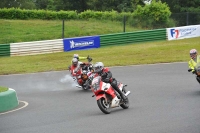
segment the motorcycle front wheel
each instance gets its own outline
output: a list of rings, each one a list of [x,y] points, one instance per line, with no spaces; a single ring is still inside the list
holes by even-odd
[[[108,104],[104,98],[102,98],[98,100],[97,101],[98,106],[103,113],[108,114],[111,112],[111,108],[109,102]]]

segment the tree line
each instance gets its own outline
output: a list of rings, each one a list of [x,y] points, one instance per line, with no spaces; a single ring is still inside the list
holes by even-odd
[[[86,10],[103,11],[110,11],[114,10],[118,12],[132,12],[137,9],[137,5],[141,5],[141,6],[145,5],[144,0],[1,0],[0,4],[0,8],[10,8],[15,7],[13,8],[28,9],[35,9],[39,10],[41,9],[45,10],[60,11],[62,10],[67,11],[71,10],[79,12],[82,12]],[[200,0],[158,0],[156,1],[161,1],[169,6],[170,10],[173,13],[188,12],[200,12]]]

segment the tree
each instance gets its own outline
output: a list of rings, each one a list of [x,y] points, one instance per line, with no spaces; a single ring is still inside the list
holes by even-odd
[[[36,8],[33,0],[1,0],[0,4],[0,8],[10,8],[14,7],[14,8],[29,9],[35,9]]]
[[[48,1],[49,0],[36,0],[35,3],[35,4],[38,10],[39,9],[47,9]]]
[[[136,10],[134,12],[134,18],[140,26],[144,27],[145,26],[147,27],[162,26],[168,22],[171,14],[169,7],[166,3],[162,3],[161,1],[156,2],[156,0],[153,0],[151,4],[147,4],[144,6],[142,6],[138,5]]]
[[[124,12],[122,11],[129,12],[133,12],[136,8],[137,4],[144,5],[142,1],[140,0],[88,0],[88,7],[90,10],[99,11],[110,11],[114,10],[120,12]]]
[[[189,11],[191,12],[192,11],[191,9],[192,7],[194,11],[200,12],[200,0],[162,0],[162,1],[167,3],[169,6],[172,13],[186,12]]]

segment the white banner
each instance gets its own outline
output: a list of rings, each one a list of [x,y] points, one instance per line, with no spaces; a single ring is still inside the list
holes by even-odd
[[[191,26],[177,27],[171,28],[167,28],[168,41],[169,40],[174,40],[188,38],[199,37],[200,35],[200,25],[193,25]]]

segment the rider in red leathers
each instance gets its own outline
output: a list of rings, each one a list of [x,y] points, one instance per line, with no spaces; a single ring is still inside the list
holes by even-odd
[[[90,58],[89,55],[86,57],[82,57],[77,54],[74,54],[72,60],[75,58],[77,58],[78,61],[86,59],[89,61],[87,62],[91,62],[92,60],[91,56]],[[71,60],[71,65],[69,65],[68,68],[70,71],[71,67],[71,66],[73,63]]]
[[[70,69],[71,73],[72,76],[75,77],[76,77],[77,81],[80,86],[85,86],[83,79],[82,80],[81,75],[83,71],[83,70],[87,70],[90,69],[89,65],[91,64],[89,63],[85,63],[78,61],[78,59],[77,58],[73,58],[72,60],[72,64]],[[88,72],[87,75],[90,76],[91,74],[91,72]],[[91,57],[90,59],[92,60]]]
[[[110,70],[108,69],[110,68],[104,68],[104,64],[101,62],[97,62],[94,66],[94,72],[101,76],[102,77],[102,81],[106,83],[110,83],[113,88],[120,94],[121,98],[125,101],[127,101],[127,100],[126,96],[122,93],[117,84],[117,80],[116,79],[112,77],[112,74]]]
[[[71,74],[73,77],[77,77],[81,75],[82,73],[82,68],[81,70],[80,65],[77,58],[73,58],[72,61],[71,70]],[[77,78],[77,81],[80,86],[84,83],[83,82],[81,78]]]

